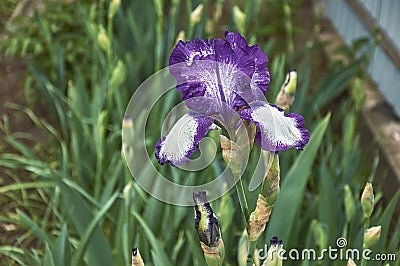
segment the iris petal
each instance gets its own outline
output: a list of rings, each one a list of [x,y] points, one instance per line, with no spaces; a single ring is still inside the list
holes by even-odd
[[[255,86],[262,96],[267,90],[270,79],[268,69],[266,65],[268,60],[266,55],[262,51],[257,44],[248,47],[247,41],[238,33],[225,32],[226,40],[216,39],[205,40],[197,39],[185,42],[180,41],[173,50],[169,59],[170,71],[177,81],[177,88],[181,93],[184,101],[193,97],[207,97],[217,99],[236,109],[248,105],[248,99],[244,100],[242,95],[248,95],[254,92],[254,87],[249,86],[252,81]]]
[[[158,141],[156,145],[156,158],[161,165],[167,163],[174,165],[181,165],[187,162],[188,159],[192,153],[198,150],[199,141],[207,134],[209,130],[213,128],[213,120],[212,118],[196,114],[190,112],[179,119],[168,134]]]
[[[275,151],[286,150],[290,148],[303,149],[309,140],[309,134],[304,124],[304,120],[302,116],[298,114],[292,113],[285,114],[283,110],[280,108],[265,102],[259,102],[254,104],[249,108],[245,109],[241,113],[242,118],[252,121],[256,124],[258,131],[256,137],[258,143],[262,149],[275,152]]]

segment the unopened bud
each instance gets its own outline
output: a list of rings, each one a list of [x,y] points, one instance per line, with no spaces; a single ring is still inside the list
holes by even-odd
[[[374,205],[374,199],[373,188],[371,182],[367,182],[361,197],[361,203],[364,215],[365,218],[369,218],[371,215],[373,211]]]
[[[201,2],[191,13],[190,16],[190,22],[192,26],[196,25],[199,21],[200,22],[204,6]]]
[[[103,25],[99,25],[98,27],[97,40],[99,45],[104,51],[109,52],[110,48],[111,45],[110,40],[105,29],[104,29]]]
[[[270,241],[270,248],[268,249],[267,256],[263,264],[263,266],[282,266],[282,260],[283,242],[276,237],[273,237]]]
[[[207,265],[212,266],[217,266],[222,265],[224,259],[225,253],[223,239],[222,241],[220,228],[217,217],[215,215],[206,197],[206,192],[203,191],[196,194],[194,192],[193,197],[195,204],[195,217],[194,219],[195,225],[200,241],[201,248],[202,248]]]
[[[315,219],[313,219],[311,223],[311,231],[312,231],[317,244],[321,249],[323,249],[327,247],[328,240],[327,237],[327,230],[326,226],[317,220]]]
[[[180,41],[185,41],[185,31],[182,30],[178,33],[175,43],[178,43]]]
[[[374,226],[376,227],[372,227],[366,230],[365,230],[364,234],[363,249],[366,249],[370,247],[376,243],[380,238],[381,232],[381,226]]]
[[[351,85],[351,93],[353,100],[355,104],[356,110],[360,110],[362,107],[365,101],[366,97],[366,92],[365,94],[363,83],[364,79],[360,78],[356,78]]]
[[[121,2],[121,0],[112,0],[110,4],[109,9],[108,15],[109,19],[113,19],[113,18],[117,12],[120,6]]]
[[[211,19],[207,19],[205,25],[205,32],[208,34],[212,34],[214,32],[215,28],[215,24],[213,20]]]
[[[144,263],[139,251],[140,250],[136,247],[132,249],[132,266],[144,266]]]
[[[109,87],[113,90],[114,90],[124,82],[126,77],[126,73],[124,63],[120,60],[119,60],[112,73],[109,82]]]
[[[290,70],[289,70],[286,76],[286,78],[276,99],[276,105],[281,108],[285,110],[286,110],[293,104],[297,85],[297,71],[294,69]]]
[[[349,258],[348,263],[347,261],[347,266],[357,266],[353,260],[354,259]]]
[[[123,119],[122,130],[122,150],[124,155],[127,162],[133,159],[134,148],[135,140],[135,134],[133,121],[129,116],[125,115]]]
[[[216,247],[210,247],[206,245],[202,242],[200,242],[206,262],[208,266],[222,266],[223,264],[225,253],[224,244],[222,238],[220,238]]]
[[[246,17],[245,13],[241,10],[239,6],[235,5],[233,8],[233,18],[236,26],[240,33],[243,34],[245,33],[246,25]]]

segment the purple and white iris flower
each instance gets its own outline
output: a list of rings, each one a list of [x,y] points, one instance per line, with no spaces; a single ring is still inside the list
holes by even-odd
[[[257,44],[249,46],[246,40],[238,33],[225,32],[225,40],[219,39],[196,40],[184,42],[180,40],[172,52],[169,61],[169,70],[177,81],[177,88],[189,109],[188,113],[178,120],[169,133],[156,143],[156,157],[160,164],[182,165],[187,162],[192,153],[199,149],[199,142],[205,137],[209,130],[221,127],[232,133],[241,122],[246,120],[254,123],[257,128],[256,140],[259,146],[264,150],[275,152],[292,148],[303,149],[309,140],[309,134],[304,124],[304,120],[301,115],[293,113],[286,113],[278,107],[268,103],[264,96],[270,82],[270,75],[266,64],[268,59]],[[234,111],[234,116],[230,115]]]

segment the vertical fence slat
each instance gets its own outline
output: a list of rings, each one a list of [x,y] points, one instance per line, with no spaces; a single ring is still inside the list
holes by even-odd
[[[400,23],[400,0],[337,0],[333,1],[329,0],[323,0],[325,6],[324,15],[331,19],[336,29],[342,36],[346,43],[350,44],[355,40],[361,37],[368,37],[372,39],[373,28],[373,24],[377,23],[384,32],[384,40],[376,50],[372,56],[370,65],[367,69],[371,77],[378,85],[387,102],[393,107],[396,114],[400,117],[400,68],[399,64],[400,42],[400,30],[398,30]],[[367,23],[363,17],[358,10],[353,8],[357,5],[365,10],[361,14],[371,15]],[[355,14],[353,10],[357,10]]]

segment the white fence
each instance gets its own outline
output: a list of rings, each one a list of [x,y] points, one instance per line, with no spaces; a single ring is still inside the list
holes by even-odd
[[[400,118],[400,0],[321,0],[324,4],[324,15],[332,21],[335,27],[347,44],[351,44],[353,41],[362,37],[368,37],[372,38],[374,30],[379,27],[381,34],[382,40],[372,56],[370,64],[367,69],[371,77],[377,84],[385,98],[388,104],[392,106],[395,114]]]

